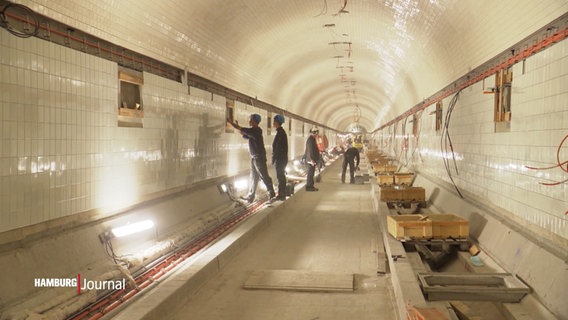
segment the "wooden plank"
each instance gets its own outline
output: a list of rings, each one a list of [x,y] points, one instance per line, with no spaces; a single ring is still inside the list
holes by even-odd
[[[144,111],[142,110],[131,109],[127,108],[121,108],[123,107],[119,108],[119,115],[122,116],[138,118],[143,118],[144,116]]]
[[[120,81],[124,81],[135,84],[139,85],[143,85],[144,83],[144,81],[142,77],[127,73],[120,71],[119,72],[119,79]]]
[[[454,311],[458,316],[460,320],[471,320],[471,318],[467,315],[470,311],[469,307],[463,303],[459,301],[451,301],[450,304]]]
[[[243,287],[247,289],[262,289],[283,290],[300,291],[333,292],[353,292],[354,288],[354,274],[339,274],[318,272],[302,270],[254,270],[245,283]]]
[[[411,320],[447,320],[449,319],[440,312],[440,311],[435,308],[431,307],[416,307],[414,306],[409,309],[407,318]]]

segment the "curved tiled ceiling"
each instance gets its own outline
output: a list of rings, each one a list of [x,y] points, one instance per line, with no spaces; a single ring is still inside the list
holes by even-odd
[[[109,1],[87,0],[31,0],[22,2],[41,13],[120,45],[182,68],[223,85],[340,131],[347,130],[356,124],[369,131],[387,122],[541,27],[568,11],[568,2],[564,0],[375,0],[223,0],[146,1],[134,0]]]

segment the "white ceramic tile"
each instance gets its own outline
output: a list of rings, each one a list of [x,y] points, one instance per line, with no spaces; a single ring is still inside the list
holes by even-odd
[[[165,151],[172,151],[175,157],[184,154],[195,155],[196,141],[200,140],[198,115],[206,111],[212,124],[223,125],[223,101],[212,100],[209,93],[199,92],[200,99],[187,96],[178,84],[152,75],[145,75],[144,98],[146,113],[143,130],[116,128],[117,82],[115,64],[37,39],[17,39],[0,29],[2,79],[6,74],[13,85],[37,88],[30,71],[36,70],[34,54],[41,57],[44,76],[38,79],[37,87],[46,91],[37,94],[47,109],[38,112],[37,120],[43,127],[42,143],[35,148],[28,136],[35,136],[21,122],[27,115],[3,111],[2,132],[10,131],[14,135],[9,148],[1,148],[12,164],[20,157],[45,156],[55,165],[49,171],[65,177],[69,169],[79,166],[76,157],[67,160],[66,155],[87,156],[97,152],[101,155],[89,165],[92,172],[80,180],[91,189],[84,205],[79,205],[73,196],[55,190],[55,186],[72,188],[73,180],[50,178],[50,186],[44,197],[46,205],[23,209],[23,202],[13,197],[2,198],[2,204],[7,201],[12,213],[23,211],[22,220],[40,222],[85,210],[111,205],[113,188],[102,188],[126,180],[135,185],[149,174],[145,168],[150,162],[163,164],[182,181],[195,179],[195,168],[203,169],[202,178],[227,173],[214,171],[235,158],[239,160],[233,170],[244,170],[248,166],[246,146],[237,134],[223,134],[206,149],[206,159],[193,157],[180,172],[175,165],[161,160]],[[542,165],[551,162],[550,150],[539,149],[543,141],[557,141],[546,131],[566,129],[566,95],[554,103],[541,103],[545,98],[554,97],[567,90],[565,78],[551,83],[550,77],[560,77],[568,68],[566,45],[566,40],[550,51],[526,60],[526,73],[522,79],[522,110],[513,109],[513,127],[518,134],[493,134],[492,101],[490,95],[482,95],[480,87],[464,91],[453,119],[452,132],[457,148],[456,153],[465,158],[458,163],[463,172],[458,181],[460,186],[480,195],[491,195],[492,200],[520,216],[529,216],[525,191],[530,186],[543,199],[557,196],[556,192],[538,188],[533,176],[508,167],[512,160],[530,160]],[[55,1],[45,1],[46,11],[66,22],[147,54],[183,65],[188,64],[204,74],[215,74],[222,83],[235,83],[244,68],[228,41],[219,43],[214,41],[222,37],[208,37],[206,31],[196,28],[186,31],[186,13],[167,15],[173,10],[178,11],[180,4],[160,3],[150,15],[132,1],[111,2],[79,1],[71,8]],[[501,37],[487,37],[484,31],[468,37],[468,43],[450,48],[454,55],[470,52],[466,61],[456,67],[456,76],[461,76],[466,69],[496,54],[490,47],[504,47]],[[306,137],[302,135],[302,123],[294,121],[295,136],[290,137],[291,150],[297,155],[303,152]],[[438,152],[439,138],[433,131],[433,126],[424,126],[422,149],[426,145]],[[435,151],[426,156],[427,170],[441,177],[445,174]],[[483,18],[488,28],[497,17],[488,14],[493,7],[475,15],[467,14],[468,5],[454,9],[464,10],[463,19]],[[1,95],[12,109],[14,104],[31,104],[22,90],[15,95]],[[514,11],[516,15],[525,16],[535,6],[519,6],[503,2],[496,8]],[[244,125],[249,114],[260,110],[237,102],[237,117]],[[88,127],[86,135],[90,141],[77,148],[74,142],[81,133],[75,125]],[[87,95],[94,98],[85,109],[75,109],[81,101],[76,95]],[[512,39],[522,31],[506,24],[501,31]],[[88,94],[72,84],[70,79],[87,82]],[[534,219],[541,225],[558,225],[556,218]],[[3,229],[12,228],[27,223],[10,217],[12,222]],[[467,46],[475,41],[486,44],[489,49]],[[191,17],[199,23],[205,23],[203,14]],[[264,80],[262,67],[252,76]],[[246,88],[253,92],[260,87],[256,82]],[[154,176],[160,176],[159,166],[152,166]],[[171,183],[162,177],[154,186]],[[233,68],[233,74],[213,72]],[[161,15],[169,16],[167,23],[156,18]],[[142,26],[136,16],[148,17]],[[548,212],[547,216],[559,218],[557,212]],[[514,205],[508,200],[520,193]],[[19,177],[16,169],[8,178]],[[562,113],[562,117],[551,114],[551,110]],[[185,37],[186,41],[173,41],[177,37]],[[462,43],[454,39],[448,39],[447,43]],[[144,194],[132,194],[134,200]],[[275,29],[271,36],[280,35]],[[5,121],[6,112],[11,120]],[[255,19],[247,22],[254,25]]]

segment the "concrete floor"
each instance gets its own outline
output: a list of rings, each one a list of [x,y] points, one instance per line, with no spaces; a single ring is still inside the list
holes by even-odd
[[[370,185],[341,184],[339,177],[341,164],[341,159],[327,168],[321,183],[315,183],[320,192],[297,191],[294,197],[279,205],[286,209],[271,224],[259,232],[248,245],[219,271],[216,276],[208,281],[168,318],[173,320],[190,319],[249,319],[280,319],[372,319],[376,320],[396,318],[390,286],[391,282],[388,275],[377,275],[377,246],[380,238],[377,215],[374,211]],[[283,270],[281,269],[354,274],[354,291],[347,293],[306,292],[273,290],[259,290],[243,289],[243,285],[254,270]]]
[[[260,319],[373,319],[377,320],[406,318],[406,307],[410,305],[420,307],[435,307],[450,319],[458,319],[450,310],[448,301],[425,301],[416,278],[416,271],[426,271],[418,253],[405,251],[401,243],[389,235],[385,224],[378,225],[390,212],[385,202],[377,202],[378,195],[373,184],[353,185],[340,183],[341,158],[325,170],[322,182],[316,184],[320,192],[297,191],[293,197],[261,210],[237,226],[208,248],[193,256],[165,279],[154,283],[153,287],[103,318],[116,320],[193,319],[207,320]],[[323,273],[354,275],[354,292],[309,292],[266,289],[244,289],[243,285],[260,271],[274,271],[289,270],[310,274]],[[489,302],[464,302],[460,303],[485,319],[556,319],[532,297],[526,296],[521,303],[508,303],[497,306]],[[505,272],[498,265],[482,252],[484,262],[489,272]],[[463,261],[452,264],[464,272]],[[385,273],[385,258],[388,259],[389,273]],[[393,256],[403,257],[394,261]]]

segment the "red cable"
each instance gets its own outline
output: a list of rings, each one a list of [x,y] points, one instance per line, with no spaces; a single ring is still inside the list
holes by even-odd
[[[525,168],[533,170],[545,170],[552,169],[558,167],[563,171],[568,173],[568,160],[563,162],[560,162],[560,152],[564,144],[568,138],[568,134],[562,140],[557,149],[557,164],[553,166],[547,167],[535,167],[525,166]],[[561,181],[548,183],[540,182],[538,182],[542,185],[550,186],[559,185],[568,182],[568,179]],[[566,169],[562,166],[566,164]],[[568,214],[568,210],[567,212],[564,214]]]
[[[563,171],[568,173],[568,160],[563,162],[560,162],[560,152],[564,143],[568,139],[568,135],[566,135],[562,140],[557,149],[557,164],[553,166],[540,168],[534,167],[524,166],[528,169],[537,170],[545,170],[552,169],[558,167]],[[539,182],[542,185],[549,186],[553,186],[562,184],[568,182],[568,179],[565,180],[551,183]],[[564,215],[568,215],[568,209],[564,214]],[[566,164],[566,169],[562,166]]]
[[[562,163],[560,163],[560,151],[565,141],[567,140],[568,136],[568,135],[566,135],[561,142],[557,150],[557,163],[558,163],[560,168],[564,171],[568,173],[568,160]],[[567,164],[566,169],[562,168],[564,167],[561,166],[565,164]]]

